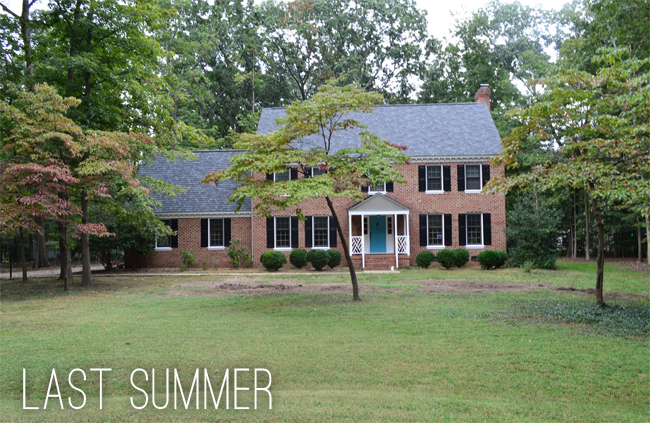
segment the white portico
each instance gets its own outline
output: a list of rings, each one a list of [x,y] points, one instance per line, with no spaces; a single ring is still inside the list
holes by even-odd
[[[372,196],[348,209],[350,249],[351,255],[362,255],[362,267],[365,267],[366,255],[371,254],[395,254],[395,268],[399,267],[399,255],[410,255],[409,234],[409,208],[386,196],[378,193]]]

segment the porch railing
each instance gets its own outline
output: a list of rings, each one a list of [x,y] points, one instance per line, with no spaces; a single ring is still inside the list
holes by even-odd
[[[397,250],[399,254],[409,254],[409,240],[408,236],[404,235],[400,236],[399,234],[397,237]]]
[[[351,254],[357,255],[358,254],[362,254],[363,248],[363,237],[361,236],[352,236],[351,241]]]

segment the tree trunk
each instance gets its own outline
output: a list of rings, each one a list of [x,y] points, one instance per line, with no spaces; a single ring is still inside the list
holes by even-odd
[[[584,191],[585,213],[585,258],[588,262],[590,259],[590,210],[588,204],[588,194],[586,188]]]
[[[25,250],[24,236],[22,228],[20,230],[19,243],[20,255],[20,259],[22,270],[22,280],[23,284],[28,282],[27,269],[26,261]]]
[[[604,225],[600,211],[595,198],[592,198],[592,206],[598,229],[598,243],[597,266],[597,273],[595,294],[596,296],[596,304],[601,306],[604,302],[603,293],[604,265],[604,246],[605,242]]]
[[[572,239],[573,243],[572,248],[572,258],[575,259],[577,258],[577,207],[575,195],[575,188],[573,191],[573,203],[572,214],[573,218],[572,221],[572,230],[573,234]]]
[[[68,292],[68,282],[71,275],[71,264],[69,247],[68,242],[68,221],[66,220],[59,223],[60,233],[60,243],[59,241],[60,249],[60,275],[59,279],[62,279],[64,282],[64,291]]]
[[[638,248],[637,260],[640,264],[641,263],[643,258],[642,255],[643,254],[642,249],[642,241],[641,222],[640,218],[637,218],[637,250]]]
[[[646,253],[647,263],[650,268],[650,214],[649,214],[647,215],[646,216],[646,240],[647,246]]]
[[[331,212],[335,222],[337,229],[344,251],[345,256],[347,261],[350,272],[351,280],[353,291],[353,301],[360,301],[359,294],[358,283],[355,269],[350,253],[348,245],[338,218],[338,216],[329,197],[325,197],[328,206]]]
[[[85,286],[89,286],[91,283],[90,253],[89,244],[89,236],[86,232],[81,234],[82,248],[82,276],[81,285]],[[82,192],[81,198],[82,220],[82,224],[88,224],[88,203],[87,190],[84,188]]]
[[[59,280],[63,280],[66,276],[67,264],[63,256],[67,256],[67,251],[64,244],[64,231],[67,232],[66,226],[61,222],[58,223],[59,229],[59,257],[60,273]]]
[[[36,255],[35,259],[34,268],[43,268],[49,266],[49,261],[45,233],[45,227],[43,219],[38,219],[37,222],[40,227],[42,232],[37,232],[35,236],[36,236]]]

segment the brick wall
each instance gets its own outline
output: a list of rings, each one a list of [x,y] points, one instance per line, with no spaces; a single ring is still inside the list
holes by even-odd
[[[228,268],[232,267],[225,250],[215,250],[201,247],[201,218],[180,218],[178,222],[178,248],[174,248],[170,251],[152,251],[145,256],[129,253],[125,256],[125,268],[168,268],[179,267],[181,262],[181,252],[186,249],[191,251],[196,255],[197,263],[193,268]],[[231,218],[231,229],[232,239],[238,238],[242,241],[240,245],[245,247],[250,253],[251,241],[251,217],[246,217]]]
[[[457,181],[457,165],[466,163],[451,163],[429,162],[425,163],[412,163],[398,166],[408,183],[403,184],[394,184],[394,191],[385,194],[410,209],[409,221],[410,237],[410,265],[415,267],[415,255],[428,248],[419,246],[419,214],[452,214],[452,246],[445,247],[450,249],[463,248],[459,244],[459,214],[476,213],[491,213],[492,245],[485,248],[506,251],[505,224],[505,195],[459,192]],[[418,165],[441,164],[450,165],[451,177],[451,191],[440,194],[429,194],[419,191],[418,176]],[[259,266],[259,256],[270,249],[266,248],[266,218],[255,216],[253,220],[254,243],[253,248],[255,254],[254,263]],[[302,202],[300,207],[305,216],[331,215],[324,198],[316,198]],[[349,234],[347,209],[355,204],[352,200],[336,198],[333,202],[346,238]],[[305,248],[305,222],[299,222],[299,248]],[[295,216],[295,208],[275,213],[274,216]],[[504,169],[491,166],[491,179]],[[482,249],[468,249],[471,257],[475,257]],[[343,254],[342,243],[338,242],[337,249]],[[468,164],[488,164],[487,162],[479,163],[467,163]],[[398,219],[398,224],[401,229],[401,219]],[[254,199],[253,206],[258,203]],[[355,234],[359,231],[355,226]],[[257,177],[264,178],[264,174]]]
[[[410,239],[410,258],[400,257],[400,267],[406,262],[415,267],[415,256],[428,247],[420,247],[419,236],[419,214],[452,214],[452,245],[445,248],[466,248],[459,245],[459,214],[476,213],[491,213],[492,244],[485,248],[506,251],[505,223],[505,196],[488,194],[459,192],[457,182],[457,165],[466,163],[413,163],[397,166],[407,180],[407,184],[394,184],[394,192],[387,193],[388,197],[397,201],[410,209],[409,221]],[[126,255],[127,267],[178,267],[181,261],[181,252],[185,249],[193,251],[199,263],[193,267],[231,267],[225,251],[221,250],[215,251],[200,247],[201,235],[200,218],[190,219],[179,219],[178,246],[171,251],[153,251],[145,256]],[[251,218],[232,218],[232,238],[239,238],[247,249],[253,253],[253,266],[261,267],[259,256],[270,249],[266,248],[267,240],[266,217],[254,216],[251,229]],[[451,191],[440,194],[430,194],[419,192],[418,175],[418,166],[427,164],[442,164],[450,166],[451,176]],[[332,215],[324,198],[314,198],[303,202],[300,207],[305,216],[327,216]],[[349,233],[347,209],[356,203],[351,200],[339,198],[333,200],[346,241]],[[305,221],[299,221],[298,240],[299,248],[305,248]],[[274,214],[274,216],[295,216],[295,207]],[[475,257],[483,249],[468,249],[471,257]],[[491,178],[504,169],[491,167]],[[342,244],[339,238],[336,248],[343,254]],[[400,234],[403,223],[399,217]],[[290,251],[284,251],[288,258]],[[253,207],[258,203],[253,200]],[[257,177],[264,178],[264,174]],[[388,266],[396,264],[392,262]]]

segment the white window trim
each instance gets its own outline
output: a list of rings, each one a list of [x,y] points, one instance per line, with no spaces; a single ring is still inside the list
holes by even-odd
[[[172,251],[171,242],[171,235],[167,235],[167,237],[170,237],[170,246],[168,247],[158,247],[158,237],[156,237],[155,242],[155,246],[154,250],[157,251]],[[170,226],[171,224],[171,219],[161,219],[161,221],[170,221]]]
[[[292,251],[293,248],[291,246],[287,247],[278,247],[277,244],[277,219],[280,218],[285,218],[289,219],[289,245],[291,245],[292,228],[291,225],[292,225],[291,218],[290,216],[276,216],[273,221],[274,223],[274,250],[277,251]]]
[[[470,194],[477,193],[481,193],[482,191],[483,183],[483,179],[482,164],[472,164],[470,165],[464,165],[465,167],[464,175],[465,183],[465,188],[466,188],[464,192]],[[476,190],[468,190],[467,187],[467,166],[478,166],[479,168],[479,183],[481,187],[480,189]]]
[[[444,194],[444,173],[443,165],[425,165],[425,188],[426,186],[425,194]],[[428,167],[431,166],[440,166],[441,184],[442,189],[440,190],[429,190],[428,187]]]
[[[444,214],[438,213],[434,213],[432,214],[427,214],[427,219],[426,218],[427,223],[426,228],[427,232],[427,249],[446,249],[445,242],[445,229]],[[428,217],[431,215],[440,215],[442,218],[442,245],[429,245],[429,219]]]
[[[386,187],[387,183],[385,181],[383,182],[384,186],[384,190],[374,190],[370,189],[373,187],[368,187],[368,195],[374,195],[379,193],[382,194],[386,195],[387,193]]]
[[[466,246],[465,244],[466,249],[483,249],[485,248],[484,241],[484,230],[483,213],[467,213],[466,216],[465,230],[466,232],[465,236],[466,240]],[[480,215],[481,235],[481,244],[469,244],[468,241],[468,231],[467,216],[470,215],[476,215],[476,214]]]
[[[312,228],[311,232],[312,242],[312,247],[310,248],[315,249],[328,250],[331,248],[330,245],[330,221],[329,216],[312,216]],[[315,227],[314,218],[316,218],[317,217],[325,217],[327,222],[327,246],[325,247],[319,246],[315,246]]]
[[[208,221],[208,250],[225,250],[225,245],[221,246],[214,246],[210,245],[211,239],[211,220],[218,219],[222,220],[222,230],[224,238],[224,244],[225,242],[225,219],[221,218],[209,218]]]
[[[283,173],[288,173],[288,180],[286,181],[290,181],[292,180],[291,175],[291,169],[289,168],[287,168],[286,172],[280,172]],[[286,182],[284,181],[276,181],[276,178],[277,172],[273,172],[273,179],[274,183],[279,182]]]

